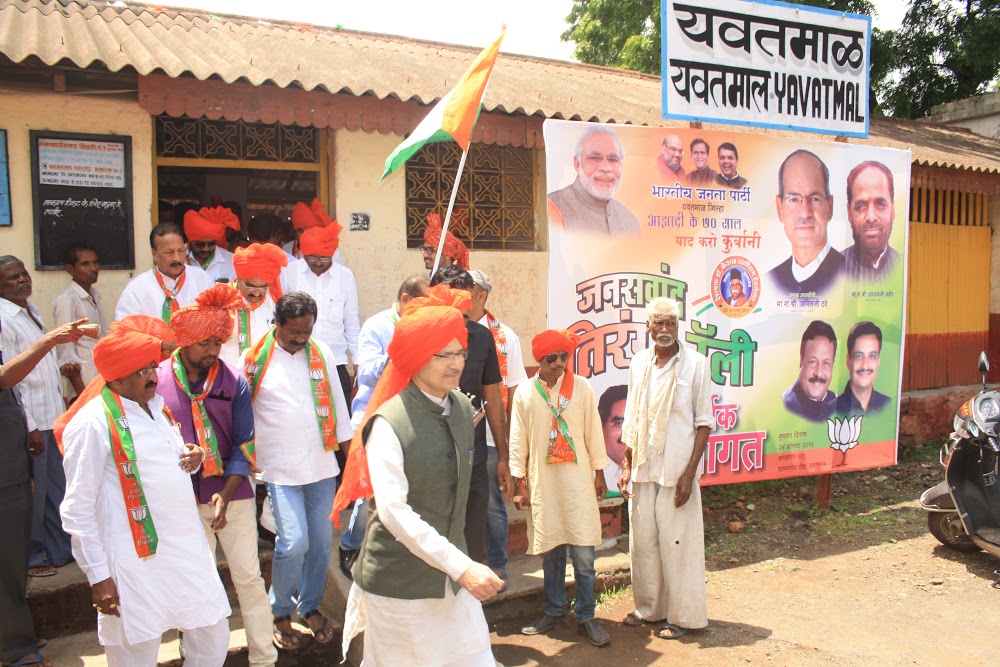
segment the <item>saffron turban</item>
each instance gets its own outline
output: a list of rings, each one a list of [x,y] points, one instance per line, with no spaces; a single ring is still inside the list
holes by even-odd
[[[540,362],[545,357],[556,352],[565,351],[570,354],[565,369],[565,376],[562,387],[564,395],[572,396],[574,380],[573,363],[573,353],[581,341],[579,335],[567,330],[559,329],[550,329],[537,334],[532,340],[532,354],[536,361]]]
[[[466,219],[465,210],[456,208],[453,212],[449,231],[445,233],[445,239],[442,254],[454,258],[460,267],[466,270],[470,269],[469,258],[469,251],[465,244],[454,235],[451,231],[460,229],[465,225]],[[443,229],[443,219],[440,213],[431,213],[426,217],[428,224],[424,232],[424,241],[429,246],[437,247],[440,242]]]
[[[234,270],[237,278],[244,280],[257,278],[269,284],[275,284],[282,268],[288,265],[287,254],[279,247],[269,243],[264,244],[254,243],[245,248],[237,248],[234,254],[233,261]]]
[[[309,206],[304,202],[298,202],[295,206],[292,213],[292,224],[294,229],[307,229],[319,227],[325,227],[334,222],[330,216],[323,210],[322,205],[318,198],[314,198]]]
[[[174,332],[160,319],[142,315],[131,315],[110,324],[111,332],[99,341],[93,349],[93,358],[98,374],[86,387],[69,409],[56,419],[52,431],[62,452],[62,436],[66,427],[79,410],[102,392],[108,381],[119,379],[153,363],[158,363],[170,355],[164,344],[174,342]]]
[[[315,227],[307,229],[299,239],[299,246],[303,256],[315,255],[325,257],[332,257],[339,246],[339,237],[342,227],[337,221],[332,221],[329,225],[322,227]]]
[[[416,373],[453,340],[457,339],[463,347],[467,347],[468,332],[462,312],[471,306],[471,298],[468,292],[451,288],[445,285],[437,285],[429,289],[426,296],[413,299],[404,308],[403,315],[395,325],[393,336],[387,348],[389,360],[373,392],[360,427],[356,430],[349,452],[342,483],[338,490],[331,516],[336,526],[340,528],[340,514],[352,501],[372,494],[365,448],[363,442],[364,425],[380,406],[404,389]]]
[[[217,337],[226,342],[232,337],[234,322],[234,311],[243,306],[243,298],[237,289],[228,284],[218,283],[198,294],[193,303],[180,309],[171,316],[170,324],[176,334],[178,346],[185,347],[212,337]]]
[[[202,208],[197,211],[191,210],[185,213],[183,222],[185,235],[189,241],[215,240],[218,245],[225,247],[227,243],[226,238],[226,228],[240,230],[240,223],[238,218],[230,209],[220,206],[212,208]]]

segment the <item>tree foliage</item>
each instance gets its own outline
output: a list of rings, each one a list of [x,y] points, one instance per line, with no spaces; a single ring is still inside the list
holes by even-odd
[[[1000,0],[909,0],[910,5],[900,29],[887,31],[873,29],[871,45],[871,81],[873,96],[880,101],[880,109],[888,114],[912,118],[927,117],[932,106],[988,91],[1000,73]],[[576,42],[575,57],[582,62],[659,74],[661,61],[660,0],[575,0],[567,21],[571,26],[562,35],[563,40]],[[800,0],[802,4],[861,14],[875,15],[876,10],[871,0]]]

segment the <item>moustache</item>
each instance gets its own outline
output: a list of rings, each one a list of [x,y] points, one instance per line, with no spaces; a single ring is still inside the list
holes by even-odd
[[[154,388],[157,386],[157,381],[153,380],[148,380],[145,385],[145,389]]]
[[[823,384],[828,383],[828,379],[821,376],[815,375],[808,379],[810,383]]]

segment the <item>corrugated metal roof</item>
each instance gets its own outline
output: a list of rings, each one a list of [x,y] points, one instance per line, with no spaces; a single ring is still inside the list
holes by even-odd
[[[162,73],[172,77],[193,76],[201,80],[216,78],[228,82],[245,81],[255,85],[271,85],[430,103],[444,95],[478,53],[478,49],[402,37],[250,18],[226,16],[133,3],[77,0],[0,0],[0,53],[17,63],[34,56],[49,66],[69,63],[84,68],[100,64],[114,72],[130,68],[141,74]],[[660,78],[616,69],[502,53],[499,57],[484,105],[486,110],[534,116],[649,125],[673,125],[660,119]],[[915,163],[1000,173],[1000,143],[960,129],[901,120],[872,118],[870,144],[912,149]]]

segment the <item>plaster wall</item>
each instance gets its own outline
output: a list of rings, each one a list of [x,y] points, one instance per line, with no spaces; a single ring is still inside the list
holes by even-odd
[[[23,260],[33,278],[32,302],[40,309],[46,326],[53,326],[52,303],[56,295],[68,285],[69,277],[63,270],[36,270],[34,260],[34,234],[31,183],[30,130],[40,130],[130,136],[132,140],[132,167],[133,209],[136,271],[102,270],[97,287],[102,297],[106,316],[111,319],[117,299],[129,279],[152,266],[147,237],[151,229],[153,128],[150,116],[134,102],[107,100],[63,94],[26,94],[0,90],[0,128],[7,131],[12,227],[0,227],[0,255],[12,254]]]

